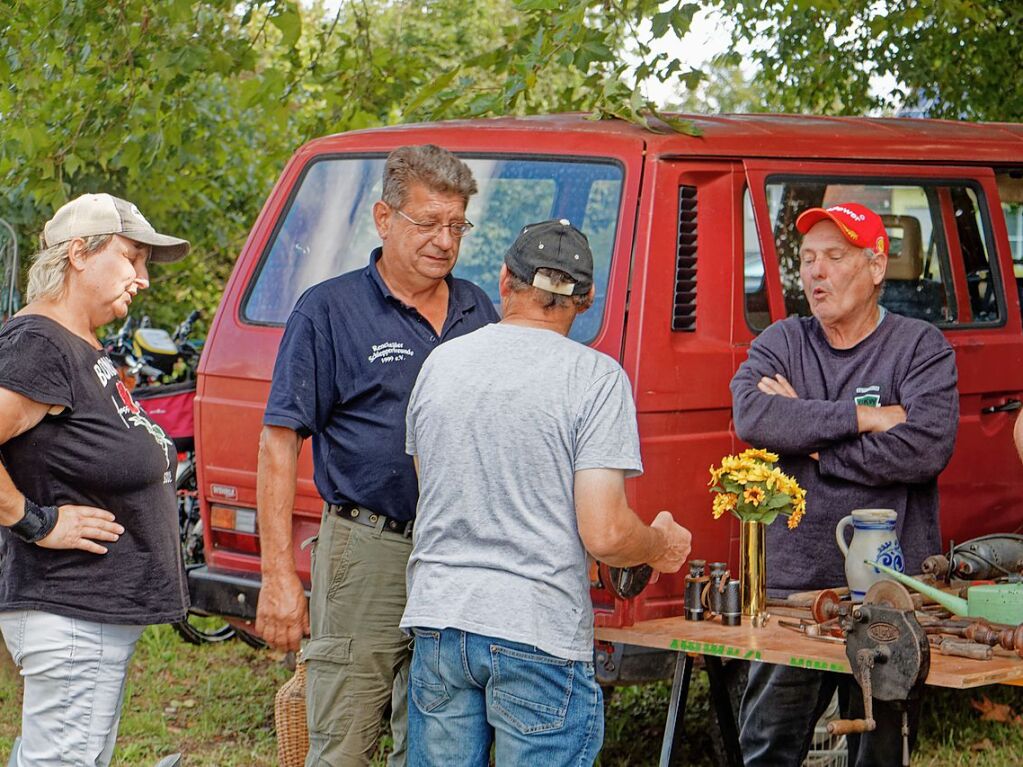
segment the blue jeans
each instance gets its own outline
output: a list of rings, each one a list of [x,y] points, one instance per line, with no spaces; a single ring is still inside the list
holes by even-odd
[[[104,767],[109,764],[113,753],[120,717],[128,665],[144,626],[103,624],[36,611],[22,610],[0,613],[0,628],[8,648],[24,679],[21,739],[9,763],[18,767]]]
[[[411,767],[487,767],[493,744],[497,765],[529,765],[539,767],[560,767],[593,765],[602,744],[604,728],[602,691],[596,681],[592,662],[564,660],[531,646],[454,629],[434,630],[417,627],[409,683],[409,717],[408,762]]]
[[[841,715],[845,718],[864,718],[862,692],[851,675],[754,662],[750,664],[748,681],[740,706],[740,744],[745,767],[798,767],[803,764],[812,741],[815,726],[837,690]],[[902,713],[894,704],[874,699],[873,714],[878,727],[872,732],[847,736],[849,767],[886,767],[902,764]],[[920,710],[920,697],[909,703],[910,750],[914,746]]]

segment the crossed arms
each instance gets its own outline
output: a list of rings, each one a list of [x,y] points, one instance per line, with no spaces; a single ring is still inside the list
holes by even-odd
[[[877,408],[856,405],[851,399],[834,401],[824,398],[824,392],[807,392],[808,385],[801,381],[798,366],[792,363],[782,334],[765,332],[751,348],[747,359],[731,382],[736,433],[746,442],[785,454],[816,457],[821,475],[872,486],[925,482],[934,478],[946,465],[951,456],[958,424],[958,405],[954,352],[946,345],[918,344],[903,378],[897,382],[898,404]]]

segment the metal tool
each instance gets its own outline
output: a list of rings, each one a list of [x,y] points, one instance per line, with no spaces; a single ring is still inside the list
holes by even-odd
[[[1013,534],[996,534],[979,537],[958,545],[953,544],[948,554],[940,554],[926,558],[922,565],[923,572],[947,581],[954,577],[966,580],[984,580],[1023,573],[1023,535]]]
[[[811,607],[811,613],[816,623],[824,623],[831,620],[847,616],[852,608],[852,601],[843,601],[835,590],[825,589],[818,593]]]
[[[877,562],[867,562],[898,582],[931,598],[957,615],[978,618],[984,618],[996,622],[1015,625],[1023,622],[1023,584],[974,585],[968,590],[966,599],[962,599],[935,588]]]
[[[907,701],[918,696],[929,672],[930,647],[926,634],[916,620],[909,593],[901,585],[888,581],[880,581],[867,590],[863,603],[840,618],[846,633],[846,652],[855,678],[863,692],[865,718],[856,720],[834,720],[826,727],[831,735],[869,732],[877,728],[873,716],[873,699],[902,704],[903,765],[909,765]]]
[[[831,628],[826,624],[820,624],[810,621],[801,620],[795,621],[780,619],[777,622],[779,626],[787,629],[796,631],[811,639],[843,644],[845,643],[845,639],[840,636],[836,636],[831,633]],[[836,622],[833,627],[838,628]]]
[[[591,559],[590,572],[591,587],[598,589],[606,589],[620,599],[630,599],[635,597],[650,583],[654,570],[646,564],[629,567],[615,567]]]

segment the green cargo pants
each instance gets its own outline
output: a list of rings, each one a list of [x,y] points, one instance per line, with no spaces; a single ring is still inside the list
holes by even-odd
[[[407,726],[407,687],[410,639],[398,627],[406,602],[405,574],[412,545],[411,539],[339,518],[336,514],[325,511],[312,556],[312,589],[310,603],[311,638],[302,653],[307,665],[307,710],[310,744],[306,767],[361,767],[369,765],[378,745],[384,712],[389,701],[392,705],[391,727],[395,745],[388,767],[404,767]]]

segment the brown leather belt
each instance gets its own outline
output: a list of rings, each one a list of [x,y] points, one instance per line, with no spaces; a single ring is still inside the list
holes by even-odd
[[[353,504],[346,504],[342,505],[328,504],[328,510],[341,518],[383,531],[396,534],[406,538],[411,538],[415,520],[403,521],[396,520],[363,507]]]

